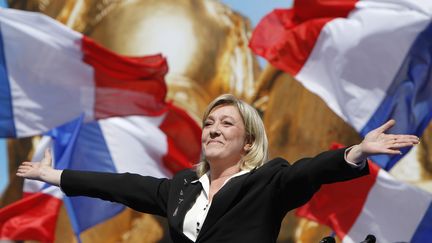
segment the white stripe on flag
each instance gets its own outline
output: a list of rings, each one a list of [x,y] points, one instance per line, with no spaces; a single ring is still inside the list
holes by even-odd
[[[368,121],[385,96],[387,89],[391,84],[409,49],[417,36],[431,21],[431,4],[426,4],[427,7],[422,7],[424,1],[418,0],[410,0],[409,2],[381,1],[361,1],[356,4],[356,10],[352,11],[347,19],[339,18],[327,23],[322,30],[313,51],[305,64],[296,77],[304,86],[321,97],[338,115],[354,127],[359,132]],[[419,8],[422,12],[414,11]]]
[[[13,112],[17,137],[33,135],[34,131],[47,130],[78,116],[85,110],[87,120],[93,120],[94,92],[93,69],[82,61],[81,42],[82,35],[69,29],[50,18],[40,14],[2,9],[0,13],[0,19],[6,63],[9,76],[11,95],[13,102]],[[70,119],[66,119],[62,116],[58,116],[59,109],[68,111]],[[29,121],[35,121],[46,120],[45,124]],[[28,95],[32,95],[29,99],[25,99]],[[37,96],[33,94],[45,94]]]
[[[119,173],[129,172],[161,178],[169,177],[172,175],[162,164],[163,158],[168,152],[167,136],[158,128],[165,117],[164,115],[157,117],[131,116],[106,119],[99,121],[100,126],[112,159],[116,168]]]
[[[413,186],[397,181],[384,170],[380,169],[375,183],[368,195],[367,199],[361,213],[342,242],[361,242],[367,234],[372,234],[376,236],[378,242],[382,243],[391,242],[410,242],[411,239],[432,201],[432,194],[426,192]]]

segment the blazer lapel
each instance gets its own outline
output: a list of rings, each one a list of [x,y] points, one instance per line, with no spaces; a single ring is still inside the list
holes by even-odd
[[[233,201],[238,197],[241,190],[243,184],[247,177],[251,173],[248,173],[243,175],[233,178],[229,181],[214,195],[213,200],[208,213],[198,236],[197,240],[202,238],[202,237],[216,222],[231,206],[232,208],[232,203],[236,203]]]
[[[174,211],[171,216],[172,225],[179,231],[177,232],[182,232],[183,230],[183,224],[185,216],[187,212],[192,206],[196,200],[197,196],[198,196],[202,189],[201,183],[197,182],[198,183],[191,183],[190,181],[186,181],[185,185],[181,188],[179,194],[177,198],[177,205]]]

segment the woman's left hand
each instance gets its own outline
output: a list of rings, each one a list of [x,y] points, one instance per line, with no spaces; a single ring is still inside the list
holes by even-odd
[[[385,132],[395,124],[395,120],[390,120],[378,128],[371,131],[366,135],[364,139],[360,144],[355,146],[349,151],[347,156],[347,160],[356,163],[361,162],[371,155],[384,154],[401,154],[400,148],[410,147],[414,145],[419,143],[419,138],[414,135],[406,135],[402,134],[398,135],[394,134],[385,134]]]

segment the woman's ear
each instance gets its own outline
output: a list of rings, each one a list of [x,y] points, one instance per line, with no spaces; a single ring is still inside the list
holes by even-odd
[[[248,136],[245,141],[244,149],[246,152],[250,151],[250,150],[252,146],[254,141],[254,137],[252,136]]]

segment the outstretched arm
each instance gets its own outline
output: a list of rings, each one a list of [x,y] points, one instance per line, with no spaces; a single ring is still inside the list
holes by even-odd
[[[360,144],[356,145],[348,152],[347,156],[347,160],[354,163],[358,163],[365,160],[368,156],[380,154],[389,154],[389,155],[402,153],[399,149],[412,146],[419,143],[419,137],[412,135],[407,135],[385,134],[385,132],[395,124],[395,120],[390,120],[378,128],[371,131],[366,135],[364,139]]]
[[[162,216],[166,216],[167,210],[168,195],[170,190],[171,180],[164,178],[157,178],[149,176],[143,176],[136,174],[126,173],[120,174],[114,173],[92,172],[88,171],[60,170],[53,169],[51,165],[52,161],[51,153],[46,149],[44,157],[40,162],[24,162],[20,165],[16,174],[20,177],[42,181],[61,187],[64,193],[69,196],[86,196],[121,203],[138,211]]]
[[[57,170],[52,168],[52,157],[50,151],[47,149],[45,152],[44,158],[39,162],[23,162],[18,168],[16,175],[24,178],[38,180],[49,183],[56,186],[60,186],[60,181],[62,170]]]

